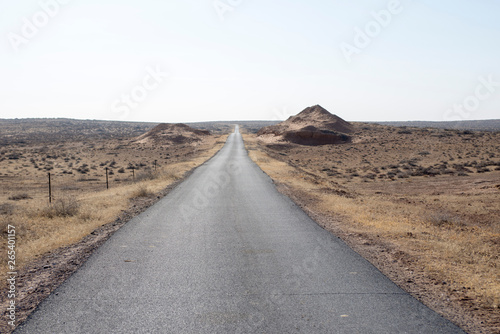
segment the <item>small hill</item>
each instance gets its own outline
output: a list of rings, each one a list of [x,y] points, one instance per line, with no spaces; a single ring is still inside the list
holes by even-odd
[[[262,140],[272,143],[275,142],[289,142],[304,145],[314,145],[337,144],[350,142],[352,138],[348,135],[356,130],[353,125],[339,117],[330,113],[319,105],[307,108],[298,114],[289,118],[285,121],[275,125],[262,128],[257,134]]]
[[[169,144],[181,144],[199,142],[206,136],[210,135],[210,131],[195,129],[185,124],[180,123],[176,124],[165,123],[161,123],[146,133],[136,138],[135,142],[140,143]]]

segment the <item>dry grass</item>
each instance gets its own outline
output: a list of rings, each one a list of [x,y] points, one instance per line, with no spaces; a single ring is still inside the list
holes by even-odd
[[[18,201],[16,200],[30,199],[31,197],[26,193],[19,193],[8,197],[9,200]]]
[[[348,173],[349,169],[365,174],[377,164],[384,165],[414,157],[411,145],[405,151],[383,147],[385,154],[378,155],[355,144],[335,147],[270,147],[258,142],[254,135],[243,135],[251,158],[272,178],[308,200],[303,202],[310,211],[329,217],[335,217],[336,227],[349,234],[363,235],[371,240],[390,245],[400,252],[409,255],[416,262],[407,265],[418,274],[433,278],[437,282],[447,282],[442,292],[461,291],[463,298],[472,302],[474,309],[497,310],[500,303],[500,209],[499,194],[495,184],[500,178],[500,173],[496,171],[485,173],[469,173],[467,178],[458,178],[450,175],[426,176],[410,176],[406,178],[378,178],[374,180],[353,176],[354,172]],[[459,152],[453,152],[453,146],[436,143],[438,148],[445,149],[447,154],[467,155],[464,145],[457,145]],[[432,160],[443,160],[440,152],[432,151],[425,155]],[[345,161],[337,155],[329,154],[329,150],[344,151]],[[324,167],[339,164],[342,168],[338,173]],[[432,143],[424,136],[425,146],[414,139],[414,145],[424,147]],[[494,152],[496,141],[482,149]],[[345,154],[347,148],[358,151],[354,154]],[[475,153],[477,144],[471,144]],[[435,163],[426,159],[426,164]]]

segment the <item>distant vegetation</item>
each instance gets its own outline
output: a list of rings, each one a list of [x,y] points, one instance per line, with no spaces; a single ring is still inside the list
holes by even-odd
[[[192,127],[199,129],[207,130],[214,134],[222,134],[232,132],[235,124],[237,124],[242,128],[251,133],[257,133],[261,128],[279,123],[279,121],[220,121],[216,122],[207,122],[185,123]]]
[[[5,146],[13,144],[25,144],[35,142],[42,143],[46,143],[66,141],[77,141],[103,139],[126,139],[140,135],[154,127],[157,123],[131,122],[109,121],[87,120],[61,119],[0,119],[0,146]]]
[[[403,127],[433,128],[446,129],[459,130],[482,131],[500,131],[500,119],[494,119],[492,120],[477,120],[455,121],[432,122],[430,121],[412,121],[390,122],[373,122],[378,124],[385,125]]]

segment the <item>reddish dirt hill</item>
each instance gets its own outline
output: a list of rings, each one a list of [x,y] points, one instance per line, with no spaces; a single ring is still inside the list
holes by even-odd
[[[262,128],[258,133],[259,138],[269,143],[280,142],[287,142],[305,145],[318,145],[346,143],[351,141],[349,134],[355,131],[354,126],[337,116],[332,114],[320,106],[317,105],[307,108],[297,115],[291,117],[285,121],[275,125]]]
[[[136,142],[141,143],[170,144],[178,144],[199,142],[206,136],[210,135],[209,131],[195,129],[181,123],[177,124],[161,123],[146,133],[136,138]]]

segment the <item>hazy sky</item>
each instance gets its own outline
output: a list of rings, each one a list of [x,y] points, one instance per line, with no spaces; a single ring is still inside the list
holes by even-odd
[[[500,0],[415,0],[411,1],[341,0],[28,0],[15,1],[0,0],[0,29],[2,36],[0,47],[0,118],[53,117],[171,122],[219,120],[283,119],[317,103],[347,120],[440,120],[500,118]]]

